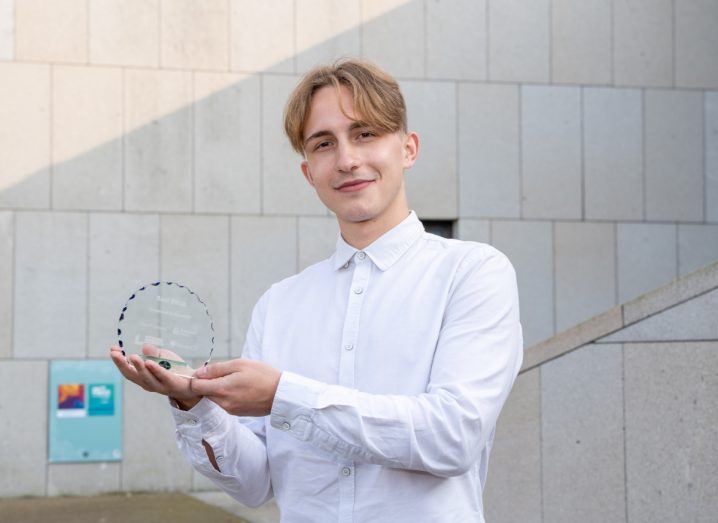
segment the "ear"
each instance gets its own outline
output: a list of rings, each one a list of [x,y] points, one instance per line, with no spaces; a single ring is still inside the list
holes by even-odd
[[[307,160],[303,160],[301,163],[301,169],[304,176],[308,183],[313,187],[315,186],[314,182]]]
[[[404,156],[403,168],[407,169],[411,168],[415,163],[418,156],[420,146],[419,135],[415,132],[410,132],[405,135],[403,146]]]

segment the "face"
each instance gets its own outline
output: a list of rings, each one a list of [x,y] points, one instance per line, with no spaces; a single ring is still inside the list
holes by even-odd
[[[301,166],[304,176],[313,187],[324,204],[335,213],[341,225],[371,221],[387,222],[390,227],[404,219],[408,213],[404,185],[404,171],[414,164],[418,151],[418,136],[414,133],[399,132],[379,134],[376,129],[362,122],[361,116],[355,112],[352,95],[346,87],[339,88],[339,97],[334,86],[325,86],[314,93],[304,131],[304,142],[305,158]]]

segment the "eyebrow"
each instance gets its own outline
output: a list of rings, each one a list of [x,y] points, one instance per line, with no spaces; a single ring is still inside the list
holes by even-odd
[[[321,130],[314,133],[308,137],[304,140],[303,145],[305,145],[312,140],[321,137],[327,136],[331,136],[334,134],[328,130]],[[361,121],[353,121],[353,123],[348,127],[348,131],[352,131],[359,128],[370,127],[369,123]]]

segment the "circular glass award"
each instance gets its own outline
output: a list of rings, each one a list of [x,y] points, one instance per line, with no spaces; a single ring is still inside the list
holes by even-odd
[[[212,319],[204,303],[197,294],[184,285],[174,282],[155,282],[141,287],[130,296],[123,308],[119,318],[117,332],[120,347],[128,354],[138,354],[145,360],[152,360],[171,372],[189,377],[194,371],[193,367],[209,363],[214,349],[214,331]]]

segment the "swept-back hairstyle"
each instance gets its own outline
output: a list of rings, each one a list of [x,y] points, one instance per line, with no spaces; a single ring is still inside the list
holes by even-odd
[[[328,66],[316,67],[305,74],[291,94],[284,110],[284,128],[293,148],[300,154],[304,155],[304,131],[310,108],[313,95],[320,88],[331,85],[337,89],[337,95],[341,86],[347,87],[352,93],[355,110],[364,122],[382,133],[391,133],[401,130],[406,132],[407,127],[405,102],[395,79],[375,65],[367,61],[355,59],[345,59]]]

